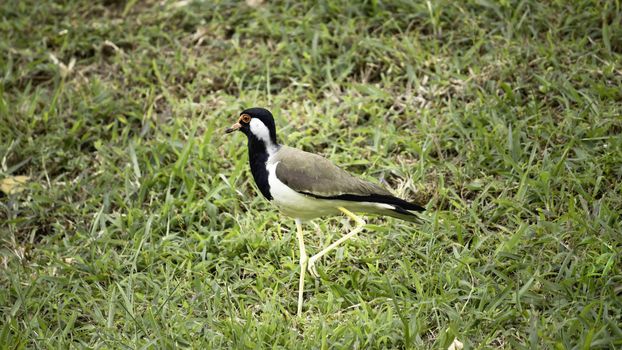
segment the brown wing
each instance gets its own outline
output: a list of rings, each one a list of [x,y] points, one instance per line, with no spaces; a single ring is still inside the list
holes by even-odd
[[[324,197],[330,197],[342,195],[354,195],[359,196],[380,195],[391,196],[391,193],[379,186],[355,177],[335,165],[329,160],[318,155],[306,152],[286,146],[282,146],[271,161],[278,164],[276,168],[276,176],[285,184],[289,187],[298,192]]]

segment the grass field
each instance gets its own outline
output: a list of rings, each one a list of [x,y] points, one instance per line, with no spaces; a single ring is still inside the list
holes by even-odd
[[[422,348],[447,349],[455,337],[468,349],[611,349],[622,347],[622,7],[621,1],[541,1],[523,0],[317,2],[277,1],[251,6],[242,1],[4,1],[0,2],[0,184],[0,333],[0,348],[272,348],[279,349]],[[298,277],[298,254],[293,220],[281,216],[259,195],[248,170],[245,137],[222,134],[244,107],[263,106],[274,111],[282,143],[325,155],[348,170],[390,188],[395,194],[427,205],[429,220],[419,225],[388,218],[368,217],[368,230],[318,263],[322,279],[307,279],[303,318],[295,317]],[[335,217],[306,223],[308,252],[314,253],[344,233],[345,218]]]

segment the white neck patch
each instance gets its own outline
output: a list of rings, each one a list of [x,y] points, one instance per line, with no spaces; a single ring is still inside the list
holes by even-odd
[[[260,120],[256,118],[252,118],[250,122],[250,129],[253,134],[260,140],[265,144],[268,154],[271,155],[275,153],[278,149],[277,145],[273,143],[271,139],[269,130],[265,124]]]

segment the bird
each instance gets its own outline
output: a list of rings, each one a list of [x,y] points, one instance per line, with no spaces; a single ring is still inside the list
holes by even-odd
[[[349,173],[322,156],[278,143],[274,118],[271,112],[264,108],[254,107],[243,110],[234,124],[225,130],[226,135],[238,131],[246,135],[247,139],[249,165],[254,180],[261,194],[283,214],[294,219],[300,255],[300,272],[297,311],[298,318],[302,315],[305,271],[315,278],[319,277],[315,264],[318,260],[344,242],[361,232],[366,226],[365,220],[354,213],[363,213],[384,215],[415,222],[419,221],[419,213],[425,210],[421,205],[397,197],[381,186],[359,178]],[[332,216],[344,214],[357,224],[352,230],[316,254],[309,257],[306,251],[303,236],[302,222],[320,217]]]

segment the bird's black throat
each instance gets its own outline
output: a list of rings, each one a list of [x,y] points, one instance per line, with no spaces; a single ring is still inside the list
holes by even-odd
[[[249,132],[248,139],[248,147],[249,163],[254,180],[263,196],[268,200],[272,200],[273,198],[270,192],[270,187],[268,179],[269,175],[266,164],[269,157],[269,154],[266,146],[263,141],[259,140],[256,136]]]

